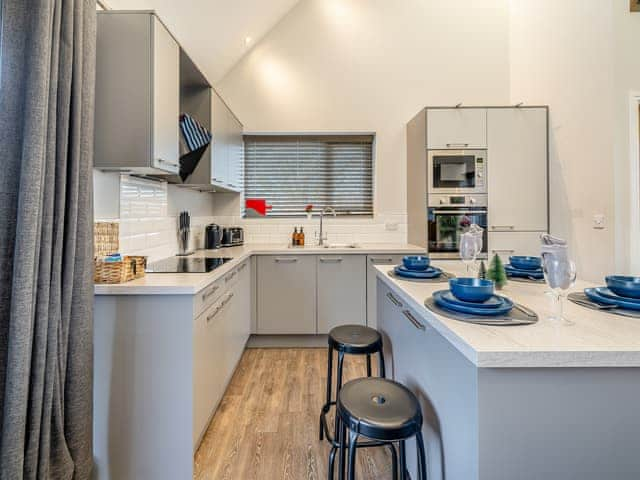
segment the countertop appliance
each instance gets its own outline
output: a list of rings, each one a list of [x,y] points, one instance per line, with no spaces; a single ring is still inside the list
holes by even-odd
[[[154,262],[149,263],[145,270],[148,273],[207,273],[219,267],[233,258],[227,257],[214,258],[210,257],[176,257],[167,258]]]
[[[429,150],[427,156],[427,172],[428,186],[427,191],[431,194],[487,194],[486,180],[487,162],[487,149],[478,150]]]
[[[222,234],[221,247],[227,247],[243,245],[244,241],[244,233],[242,227],[223,227]]]
[[[205,249],[217,249],[221,247],[222,241],[222,227],[216,224],[208,224],[205,229]]]
[[[459,259],[459,248],[460,236],[471,224],[475,223],[484,229],[482,250],[477,258],[487,258],[487,245],[488,241],[487,228],[487,195],[428,195],[427,222],[427,246],[429,257],[443,259]]]

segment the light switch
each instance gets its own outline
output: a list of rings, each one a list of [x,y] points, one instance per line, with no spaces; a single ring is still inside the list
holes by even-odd
[[[605,215],[603,214],[595,214],[593,217],[593,228],[596,229],[604,229],[605,227]]]

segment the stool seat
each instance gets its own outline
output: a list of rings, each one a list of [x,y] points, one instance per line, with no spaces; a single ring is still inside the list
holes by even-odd
[[[371,377],[358,379],[346,383],[339,392],[337,403],[337,413],[344,424],[351,430],[372,439],[383,441],[392,441],[401,440],[414,436],[420,431],[423,421],[419,403],[415,395],[404,386],[394,381],[382,378]]]
[[[361,325],[342,325],[332,329],[329,333],[328,338],[329,346],[338,351],[350,354],[368,354],[380,352],[382,347],[382,338],[379,332],[372,328]]]

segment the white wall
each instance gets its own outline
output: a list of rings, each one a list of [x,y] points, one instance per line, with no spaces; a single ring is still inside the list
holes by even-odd
[[[460,0],[444,2],[440,0],[305,0],[300,3],[250,52],[226,75],[218,87],[222,95],[244,124],[247,131],[291,132],[312,131],[376,131],[375,211],[376,218],[368,222],[383,227],[387,216],[398,219],[406,218],[406,162],[405,123],[425,105],[470,104],[503,104],[509,101],[508,0]],[[250,228],[262,221],[251,221]],[[274,220],[262,220],[264,226]],[[406,239],[403,231],[397,238]]]
[[[640,90],[640,65],[637,48],[640,43],[640,14],[630,14],[628,0],[603,1],[599,0],[510,0],[510,36],[511,102],[542,103],[550,105],[550,147],[551,231],[568,239],[582,277],[599,281],[605,273],[629,271],[629,131],[628,92],[631,87]],[[592,228],[593,215],[601,213],[606,215],[606,229],[598,230]]]

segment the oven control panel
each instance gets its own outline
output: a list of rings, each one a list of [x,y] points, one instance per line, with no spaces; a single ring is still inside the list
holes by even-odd
[[[476,188],[484,187],[485,183],[486,174],[485,173],[485,167],[486,163],[484,158],[476,155],[475,164],[475,170]]]
[[[487,195],[480,194],[476,195],[436,195],[428,195],[428,207],[471,207],[475,206],[480,207],[487,207]]]

